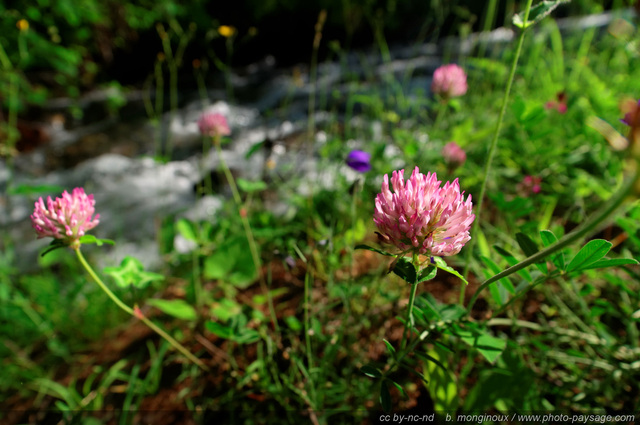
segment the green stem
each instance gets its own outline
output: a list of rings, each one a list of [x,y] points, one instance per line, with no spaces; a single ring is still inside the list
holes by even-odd
[[[310,268],[305,277],[304,296],[304,323],[305,341],[307,354],[308,370],[311,370],[313,364],[312,362],[313,360],[311,348],[310,333],[310,312],[311,300],[310,287],[312,279]]]
[[[430,331],[423,331],[409,346],[405,351],[401,350],[401,354],[396,360],[394,364],[384,373],[384,377],[389,376],[396,366],[400,366],[403,360],[408,354],[412,352],[419,343],[425,340],[430,333]]]
[[[237,207],[240,209],[242,206],[242,201],[234,178],[224,159],[222,152],[220,140],[220,136],[215,136],[213,140],[222,170],[232,191],[232,195]]]
[[[471,234],[474,234],[480,220],[488,177],[495,152],[504,116],[505,115],[511,89],[523,43],[526,29],[523,29],[520,33],[516,50],[512,63],[505,91],[503,98],[498,120],[489,149],[486,160],[483,175],[480,193],[478,200],[478,205],[475,214],[475,219],[472,226]],[[467,279],[470,265],[473,248],[476,238],[472,238],[467,248],[465,256],[465,267],[462,275]],[[524,16],[524,22],[527,22],[532,4],[532,0],[527,0]],[[465,286],[461,286],[460,299],[460,304],[464,305]]]
[[[354,184],[352,197],[351,208],[350,215],[351,213],[351,225],[355,228],[357,219],[356,208],[357,198],[360,186],[360,179],[357,179]],[[349,272],[352,280],[354,277],[354,271],[353,266],[354,252],[353,243],[349,243]]]
[[[574,230],[553,244],[520,262],[512,266],[490,278],[481,284],[471,298],[467,307],[467,312],[470,313],[477,298],[481,291],[488,287],[490,284],[510,275],[530,265],[540,261],[548,256],[591,233],[597,226],[622,205],[627,195],[631,192],[638,177],[638,170],[634,169],[633,173],[624,181],[622,186],[607,202],[604,206]]]
[[[433,124],[433,130],[437,131],[438,128],[446,110],[448,105],[448,100],[444,101],[440,99],[438,99],[438,109],[436,117]]]
[[[403,350],[408,342],[411,338],[411,333],[410,329],[412,329],[414,325],[413,311],[414,303],[418,285],[415,281],[411,286],[411,290],[410,294],[406,320],[401,343],[400,348],[401,352]],[[418,255],[414,253],[413,258],[413,264],[417,272],[419,265]],[[407,339],[407,332],[409,329],[409,335]]]
[[[75,250],[78,259],[88,273],[100,287],[116,304],[120,308],[127,313],[141,320],[150,328],[166,340],[176,349],[191,361],[205,371],[209,371],[209,369],[201,360],[197,358],[182,345],[172,337],[140,313],[136,313],[133,309],[125,304],[105,285],[85,259],[79,248]]]
[[[85,259],[79,248],[75,250],[76,254],[80,262],[89,274],[100,287],[122,310],[131,315],[135,316],[133,309],[126,305],[105,285]]]
[[[201,360],[196,357],[190,352],[181,344],[153,322],[141,314],[136,316],[142,321],[150,328],[170,343],[173,347],[179,351],[192,362],[198,366],[203,370],[207,372],[210,370]]]
[[[405,329],[403,335],[403,342],[401,348],[403,349],[405,344],[411,339],[411,332],[409,332],[409,337],[405,341],[406,332],[411,328],[413,328],[414,322],[413,311],[414,303],[418,285],[419,284],[415,283],[411,287],[411,291],[409,301],[407,315],[407,322],[405,325]]]
[[[271,294],[268,288],[261,270],[261,262],[257,247],[247,215],[242,204],[242,200],[239,193],[235,180],[224,159],[220,143],[220,136],[215,136],[213,140],[219,159],[220,165],[223,171],[231,189],[233,197],[237,207],[249,245],[250,250],[259,280],[261,288],[268,301],[269,306],[273,305]],[[276,328],[277,326],[277,319],[274,308],[269,308],[272,324]]]

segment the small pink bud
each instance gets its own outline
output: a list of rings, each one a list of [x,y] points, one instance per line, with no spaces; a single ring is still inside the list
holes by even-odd
[[[222,114],[218,113],[204,113],[199,119],[197,123],[201,134],[211,137],[227,136],[231,133],[226,119]]]
[[[556,96],[556,100],[552,101],[545,102],[545,109],[555,109],[561,114],[565,114],[567,111],[567,96],[565,92],[559,92]]]
[[[528,175],[524,177],[522,182],[518,185],[518,189],[522,196],[527,197],[532,194],[536,194],[540,193],[541,189],[541,184],[542,180],[541,177]]]
[[[451,171],[460,166],[466,161],[466,152],[455,142],[449,142],[443,147],[442,152],[443,157],[445,161],[449,167]]]
[[[462,68],[455,64],[450,64],[439,67],[434,71],[431,87],[432,92],[445,98],[455,97],[464,95],[467,91],[467,76]]]

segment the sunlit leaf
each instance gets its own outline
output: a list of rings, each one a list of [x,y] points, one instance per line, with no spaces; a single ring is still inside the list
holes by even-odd
[[[104,273],[110,275],[119,287],[126,287],[132,285],[138,288],[144,288],[150,283],[154,281],[159,281],[164,279],[163,275],[156,273],[145,271],[143,265],[136,257],[126,256],[121,262],[120,266],[114,267],[105,267],[103,270]]]
[[[216,318],[222,321],[226,321],[235,316],[241,313],[242,309],[240,305],[232,299],[224,298],[219,301],[214,303],[211,307],[211,314]]]
[[[383,339],[383,341],[385,344],[390,354],[395,358],[396,354],[396,350],[395,349],[391,344],[390,342],[385,339]]]
[[[360,368],[360,372],[372,378],[380,378],[382,375],[380,371],[376,368],[370,365],[365,365]]]
[[[586,266],[581,267],[580,270],[597,269],[601,268],[614,267],[625,265],[636,265],[640,263],[634,259],[613,259],[603,258]]]
[[[263,181],[251,181],[241,178],[237,178],[237,184],[240,189],[245,192],[255,192],[264,190],[267,188],[267,184]]]
[[[219,323],[217,322],[209,321],[205,323],[206,329],[210,332],[222,338],[226,339],[230,339],[233,337],[234,333],[232,328],[228,326]]]
[[[408,400],[409,398],[407,394],[401,385],[396,382],[392,380],[389,380],[394,387],[399,391],[402,396],[404,400]]]
[[[104,244],[115,245],[115,241],[108,239],[101,239],[97,238],[93,235],[85,235],[81,237],[80,236],[79,241],[83,244],[95,244],[99,246],[101,246]]]
[[[464,283],[468,285],[468,281],[459,273],[445,262],[445,260],[440,257],[434,257],[434,261],[436,262],[436,267],[453,275],[457,277],[463,281]]]
[[[178,319],[187,320],[195,320],[197,316],[195,309],[184,300],[180,299],[167,300],[161,299],[149,299],[146,303],[157,308],[163,312]]]
[[[596,262],[606,255],[612,247],[612,243],[601,239],[596,239],[588,242],[575,256],[570,262],[566,269],[567,272],[581,270]]]
[[[436,411],[455,411],[459,400],[459,396],[455,379],[455,375],[445,367],[441,360],[445,357],[435,349],[431,349],[430,352],[417,354],[421,357],[428,359],[424,366],[425,371],[425,375],[429,377],[429,381],[427,385],[431,397],[434,402],[434,407]]]
[[[531,7],[527,21],[524,23],[524,11],[514,15],[513,20],[513,24],[521,29],[525,29],[539,22],[554,11],[561,4],[570,2],[570,0],[563,0],[549,1],[545,0]]]
[[[198,241],[198,234],[195,223],[186,219],[179,219],[176,224],[176,228],[180,235],[182,235],[185,239],[196,242]]]
[[[432,265],[429,265],[429,266],[423,269],[417,279],[417,283],[419,283],[431,280],[436,276],[438,268]]]

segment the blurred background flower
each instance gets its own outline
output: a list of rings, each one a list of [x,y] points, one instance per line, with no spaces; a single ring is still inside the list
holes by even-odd
[[[447,98],[455,97],[464,95],[468,90],[466,74],[462,68],[455,64],[449,64],[438,68],[434,71],[431,87],[431,91],[435,94]]]
[[[371,154],[360,150],[352,150],[349,154],[346,160],[347,165],[351,168],[361,173],[368,172],[371,168],[370,160],[371,158]]]
[[[442,152],[443,157],[450,171],[454,170],[463,164],[466,160],[466,153],[457,143],[452,141],[448,143],[443,147]]]

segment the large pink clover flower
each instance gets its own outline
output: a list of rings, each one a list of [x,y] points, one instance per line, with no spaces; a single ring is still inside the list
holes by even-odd
[[[384,176],[381,193],[375,199],[374,223],[380,231],[379,236],[382,242],[393,245],[403,252],[411,252],[431,256],[448,256],[457,254],[470,239],[469,229],[475,217],[472,211],[472,199],[470,195],[464,200],[464,192],[460,192],[458,178],[442,186],[435,173],[421,174],[417,166],[409,179],[405,183],[403,170],[393,172],[391,180],[393,193],[390,189],[388,175]]]
[[[54,202],[49,196],[46,204],[41,196],[35,203],[34,213],[30,216],[32,224],[39,238],[50,237],[61,240],[72,248],[77,249],[80,245],[79,238],[84,236],[86,231],[92,229],[99,224],[99,213],[93,219],[95,201],[92,194],[86,195],[83,188],[75,188],[71,194],[64,190],[61,198],[56,198]]]

